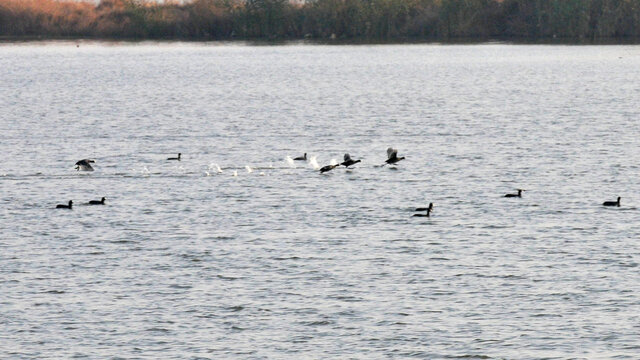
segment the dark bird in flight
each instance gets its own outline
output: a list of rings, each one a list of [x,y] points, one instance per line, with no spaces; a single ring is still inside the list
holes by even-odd
[[[327,165],[323,167],[319,170],[321,174],[328,171],[332,170],[337,167],[341,165],[340,164],[337,164],[333,165]]]
[[[75,163],[76,167],[74,168],[78,171],[94,171],[94,168],[89,164],[94,163],[95,163],[95,160],[89,159],[82,159]]]
[[[390,147],[387,150],[388,159],[384,162],[387,164],[394,164],[406,158],[404,157],[397,157],[397,149],[394,149]]]
[[[347,167],[351,166],[357,163],[361,162],[361,160],[353,160],[347,152],[345,155],[344,153],[344,163],[343,161],[340,165]]]

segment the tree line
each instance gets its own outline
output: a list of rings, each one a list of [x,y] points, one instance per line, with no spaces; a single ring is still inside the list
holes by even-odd
[[[0,37],[64,37],[150,39],[300,39],[304,38],[323,39],[329,38],[382,40],[395,39],[515,38],[530,39],[560,38],[587,39],[624,38],[640,37],[640,0],[306,0],[195,0],[184,2],[153,2],[141,0],[103,0],[99,2],[64,0],[0,0]]]

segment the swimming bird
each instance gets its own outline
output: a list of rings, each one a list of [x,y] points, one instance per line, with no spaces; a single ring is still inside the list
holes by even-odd
[[[397,149],[394,149],[390,147],[387,150],[388,159],[384,162],[387,164],[394,164],[406,158],[404,157],[397,157]]]
[[[605,201],[603,204],[603,206],[615,206],[620,207],[620,203],[621,197],[619,197],[618,196],[617,201]]]
[[[179,152],[177,157],[172,157],[166,159],[168,160],[174,160],[181,161],[181,152],[180,154]]]
[[[58,209],[72,209],[72,200],[69,200],[68,204],[69,205],[59,204],[55,207]]]
[[[319,169],[321,174],[325,172],[327,172],[341,165],[339,164],[336,164],[332,165],[327,165]]]
[[[433,207],[433,203],[429,203],[429,205],[428,207],[424,207],[416,208],[415,211],[426,211],[426,214],[423,214],[419,213],[412,215],[415,217],[430,217],[430,213],[432,212]]]
[[[78,171],[94,171],[94,168],[89,164],[94,163],[95,163],[95,160],[89,159],[82,159],[75,163],[76,167],[74,168]]]
[[[307,159],[307,153],[303,153],[305,154],[302,156],[297,157],[292,160],[299,161],[306,161]]]
[[[522,189],[515,189],[519,192],[516,194],[508,194],[504,195],[504,197],[509,198],[517,197],[521,198],[522,191],[526,191]]]
[[[433,203],[429,203],[429,206],[428,207],[424,207],[416,208],[415,211],[431,211],[433,208]]]
[[[362,161],[360,160],[353,160],[347,152],[345,155],[344,153],[344,162],[340,164],[346,167],[348,167],[360,162]]]
[[[102,197],[101,200],[92,200],[88,202],[88,205],[104,205],[105,203],[105,197]]]
[[[413,217],[430,217],[431,209],[427,209],[427,212],[425,214],[419,213],[414,214]]]

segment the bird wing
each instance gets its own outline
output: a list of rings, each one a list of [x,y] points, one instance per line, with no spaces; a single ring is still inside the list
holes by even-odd
[[[397,157],[397,149],[394,149],[390,147],[387,150],[387,154],[389,159]]]
[[[75,165],[80,165],[89,166],[91,162],[92,163],[95,163],[95,160],[91,159],[82,159],[75,163]]]
[[[76,165],[78,170],[87,171],[94,171],[93,167],[89,164],[91,163],[95,163],[95,161],[88,159],[84,159],[79,161],[74,165]]]

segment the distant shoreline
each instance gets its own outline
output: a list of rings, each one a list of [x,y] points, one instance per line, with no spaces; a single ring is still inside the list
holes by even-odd
[[[222,41],[267,42],[305,41],[327,44],[360,43],[461,43],[499,41],[512,43],[621,44],[640,43],[640,25],[636,22],[640,17],[640,6],[636,6],[637,1],[559,1],[495,0],[316,0],[310,1],[288,0],[194,0],[158,2],[143,0],[28,0],[0,0],[0,37],[18,41],[31,40],[80,39],[124,41],[154,40],[159,41]]]
[[[316,39],[292,38],[274,39],[252,38],[214,39],[175,38],[125,38],[54,36],[0,36],[0,43],[26,43],[49,42],[84,42],[143,43],[147,42],[164,43],[180,42],[185,43],[204,43],[262,45],[333,45],[337,46],[348,45],[406,45],[417,44],[466,45],[478,45],[495,43],[517,45],[586,45],[640,45],[640,37],[606,38],[593,39],[567,38],[544,38],[540,39],[530,38],[515,38],[503,37],[481,38],[452,38],[448,39],[428,38],[399,38],[382,40],[378,39],[363,39],[359,38],[343,39]]]

